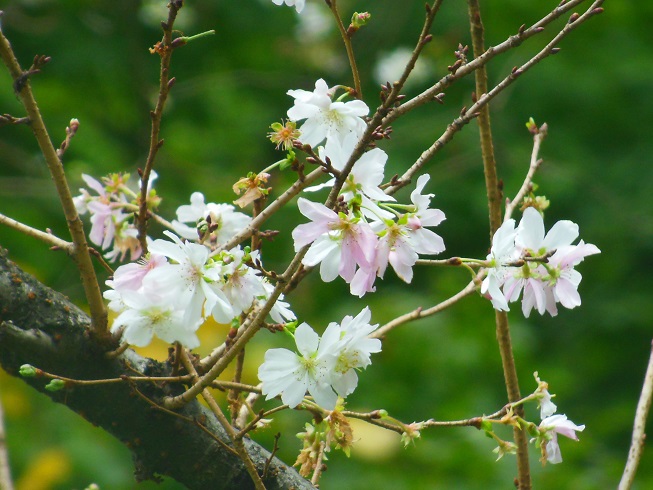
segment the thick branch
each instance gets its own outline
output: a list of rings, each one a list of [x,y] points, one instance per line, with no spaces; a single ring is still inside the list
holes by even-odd
[[[255,488],[240,459],[234,454],[228,437],[212,413],[194,400],[175,413],[158,409],[153,404],[160,405],[164,397],[181,393],[184,389],[176,383],[139,383],[137,387],[128,383],[113,383],[95,386],[70,386],[59,392],[51,393],[44,390],[47,380],[37,377],[24,379],[30,385],[106,430],[128,446],[134,454],[137,479],[148,479],[157,474],[170,476],[191,489],[248,489]],[[149,376],[171,376],[171,365],[144,358],[129,350],[114,359],[106,359],[96,341],[88,335],[89,318],[60,294],[44,286],[9,261],[3,251],[0,256],[0,364],[10,374],[17,375],[20,365],[31,364],[49,372],[76,379],[102,379],[134,374],[134,370]],[[267,489],[311,489],[312,485],[274,457],[265,484]],[[261,475],[270,455],[265,449],[248,439],[244,439],[245,447]]]

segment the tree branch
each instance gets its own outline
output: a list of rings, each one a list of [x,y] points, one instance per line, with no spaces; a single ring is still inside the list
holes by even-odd
[[[46,392],[44,378],[23,378],[29,384],[113,435],[128,446],[134,455],[137,480],[153,479],[157,474],[170,476],[191,489],[253,489],[254,485],[242,462],[229,447],[231,441],[212,413],[195,400],[176,412],[159,410],[164,397],[181,393],[184,387],[176,383],[139,383],[139,394],[130,383],[115,383],[93,386],[71,385],[58,392]],[[21,365],[28,363],[52,373],[76,379],[102,379],[133,375],[134,370],[148,376],[171,376],[173,366],[142,357],[130,350],[113,359],[105,359],[103,348],[88,333],[89,317],[60,294],[43,285],[9,261],[4,250],[0,255],[0,365],[10,374],[17,376]],[[274,457],[264,482],[267,489],[312,489],[312,485],[293,470]],[[261,475],[271,454],[254,442],[244,438],[244,445]]]

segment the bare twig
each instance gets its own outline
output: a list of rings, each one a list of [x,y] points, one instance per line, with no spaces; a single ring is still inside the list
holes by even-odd
[[[538,63],[549,56],[557,52],[555,47],[574,29],[593,16],[602,12],[601,5],[604,0],[596,0],[582,15],[577,17],[575,21],[567,24],[552,40],[549,44],[522,66],[512,70],[510,74],[492,89],[478,98],[476,102],[469,108],[462,111],[460,116],[452,121],[442,135],[426,150],[422,153],[418,159],[401,177],[396,184],[385,189],[386,194],[392,195],[399,189],[411,182],[412,176],[416,173],[455,136],[455,134],[473,119],[478,116],[479,110],[510,85],[521,75],[532,68]],[[493,48],[488,48],[483,55],[473,61],[466,64],[456,72],[456,76],[462,69],[473,65],[477,68],[482,64],[474,64],[477,60],[481,59],[491,52]],[[577,0],[564,5],[566,6],[572,3],[581,3],[581,0]]]
[[[163,111],[171,88],[175,80],[170,78],[170,65],[173,48],[172,44],[173,26],[179,10],[183,7],[183,0],[173,0],[168,3],[169,12],[167,21],[161,23],[163,31],[163,39],[152,50],[161,56],[159,94],[155,108],[150,114],[152,122],[150,138],[150,146],[144,169],[141,173],[141,188],[138,217],[137,221],[138,235],[143,251],[147,253],[147,241],[146,241],[148,214],[147,200],[148,194],[148,184],[158,150],[163,144],[163,140],[159,138]]]
[[[475,291],[480,283],[482,276],[478,276],[475,280],[470,282],[466,287],[456,294],[444,301],[430,308],[426,309],[418,308],[391,321],[379,328],[370,335],[371,338],[382,338],[391,330],[405,323],[435,314],[449,307]]]
[[[653,396],[653,346],[652,348],[640,397],[636,411],[631,444],[625,469],[617,490],[629,490],[633,484],[635,476],[640,460],[646,437],[645,431],[648,414]]]
[[[44,157],[57,190],[74,246],[71,256],[76,264],[80,274],[84,291],[89,307],[92,321],[91,328],[100,338],[108,335],[107,328],[108,318],[101,291],[93,265],[82,223],[75,206],[71,192],[67,182],[63,167],[46,129],[28,79],[30,73],[35,73],[32,69],[28,72],[23,71],[14,53],[8,40],[0,29],[0,56],[7,67],[14,81],[14,86],[17,95],[25,107],[30,123],[30,127],[35,136]],[[46,57],[36,57],[35,64],[41,65],[48,61]]]
[[[74,250],[74,244],[61,239],[50,233],[42,231],[21,223],[0,213],[0,224],[7,226],[20,232],[26,235],[37,239],[47,244],[56,249],[65,251],[68,255],[72,255]]]
[[[530,163],[529,170],[520,189],[513,200],[506,203],[506,208],[503,220],[506,221],[511,218],[513,212],[531,188],[533,178],[542,161],[538,157],[541,144],[546,137],[548,128],[545,122],[533,137],[534,143]]]
[[[485,65],[496,56],[519,46],[526,40],[542,32],[546,26],[574,8],[588,0],[572,0],[562,3],[529,28],[522,27],[519,31],[498,45],[489,47],[484,53],[468,63],[464,64],[454,72],[447,75],[431,87],[390,112],[383,120],[382,125],[386,126],[399,117],[416,108],[433,100],[444,90],[458,80],[472,73],[478,68]]]
[[[201,395],[227,433],[233,444],[248,473],[252,479],[256,490],[266,490],[263,482],[252,460],[243,443],[242,439],[237,437],[237,433],[224,414],[209,390],[205,388],[202,391]],[[184,348],[181,353],[181,359],[184,366],[189,373],[193,376],[193,380],[197,383],[199,379],[197,372]]]
[[[342,38],[347,54],[352,73],[356,95],[357,98],[362,98],[362,92],[359,72],[357,66],[352,44],[351,39],[343,23],[337,8],[337,0],[330,0],[328,3],[331,11],[335,19],[337,26]]]
[[[319,446],[318,452],[318,456],[315,464],[315,468],[310,482],[314,485],[318,485],[319,480],[323,470],[323,461],[325,453],[326,444],[325,441],[320,441]]]

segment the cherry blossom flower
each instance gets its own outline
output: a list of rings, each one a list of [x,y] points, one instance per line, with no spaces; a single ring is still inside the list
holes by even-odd
[[[212,283],[220,280],[220,271],[209,262],[209,249],[203,245],[182,242],[176,235],[168,231],[163,233],[170,238],[172,242],[160,239],[153,241],[149,248],[152,253],[163,255],[175,261],[167,266],[154,268],[143,280],[145,286],[155,291],[171,291],[179,295],[186,311],[184,319],[187,323],[192,324],[212,313],[217,322],[228,323],[233,318],[234,314],[231,304],[223,292],[218,287],[212,287]]]
[[[112,334],[124,327],[122,337],[125,342],[140,347],[145,347],[150,343],[154,335],[169,343],[179,342],[186,347],[191,349],[199,346],[200,342],[195,333],[201,322],[188,323],[184,318],[184,310],[176,303],[171,295],[160,296],[135,292],[121,297],[127,308],[114,320],[111,330]]]
[[[292,122],[307,119],[300,128],[301,134],[299,139],[303,143],[315,147],[325,139],[329,140],[335,137],[341,141],[350,133],[354,133],[359,139],[365,130],[366,125],[362,117],[369,113],[369,108],[363,101],[357,100],[346,102],[332,101],[333,92],[322,78],[315,83],[315,90],[311,92],[304,90],[289,90],[287,94],[295,98],[294,106],[288,110],[287,115]]]
[[[245,253],[241,248],[236,248],[227,253],[223,253],[219,258],[225,264],[222,269],[222,276],[226,278],[224,284],[220,287],[232,306],[233,310],[234,316],[246,311],[249,309],[257,297],[266,296],[266,291],[262,279],[249,267],[244,263]],[[258,252],[254,251],[249,254],[252,260],[258,259]]]
[[[573,440],[578,441],[576,433],[584,430],[585,425],[578,426],[571,421],[567,419],[566,415],[560,414],[556,414],[546,418],[540,423],[539,428],[541,435],[538,441],[542,449],[543,455],[549,463],[556,464],[562,462],[561,452],[558,444],[557,435],[560,434]]]
[[[219,244],[225,243],[230,239],[249,225],[251,218],[243,213],[236,212],[234,206],[227,204],[205,203],[204,194],[195,191],[190,198],[190,205],[183,205],[177,208],[177,220],[172,221],[173,229],[179,236],[191,240],[199,240],[197,225],[206,222],[211,225],[211,232],[215,240]],[[192,222],[193,226],[185,225]]]
[[[374,257],[377,238],[374,232],[365,221],[342,214],[337,214],[322,204],[315,203],[299,197],[298,204],[301,213],[313,222],[296,226],[292,233],[296,253],[305,246],[311,244],[309,249],[302,261],[303,265],[314,266],[320,263],[320,274],[323,281],[328,282],[334,280],[339,274],[348,284],[354,277],[357,266],[370,268]]]
[[[275,5],[279,5],[285,4],[288,6],[295,6],[297,13],[301,13],[305,5],[305,0],[272,0],[272,1]]]
[[[554,317],[557,313],[557,302],[569,309],[580,305],[580,297],[577,290],[582,275],[573,269],[587,256],[601,252],[596,246],[580,241],[578,245],[571,245],[578,236],[578,225],[568,220],[559,221],[545,234],[542,216],[536,209],[529,207],[524,212],[522,219],[513,233],[508,230],[514,227],[514,222],[509,224],[510,220],[502,225],[493,239],[493,251],[488,257],[491,267],[480,291],[484,294],[488,292],[496,309],[508,310],[507,301],[514,302],[522,295],[522,310],[527,318],[534,307],[541,314],[548,312]],[[501,259],[496,259],[495,240],[501,244],[501,254],[506,255]]]
[[[418,178],[416,189],[411,194],[411,200],[413,204],[413,210],[402,215],[395,221],[385,219],[382,223],[372,225],[380,236],[377,245],[374,266],[370,268],[361,267],[351,286],[352,293],[361,296],[366,292],[373,289],[374,276],[383,277],[389,263],[399,278],[410,284],[413,279],[413,267],[420,254],[438,254],[445,250],[445,246],[441,237],[432,231],[425,228],[427,226],[438,226],[446,217],[440,209],[429,209],[430,201],[434,194],[422,194],[423,189],[429,179],[429,175],[425,174]]]
[[[381,351],[381,340],[368,338],[369,334],[378,328],[378,324],[370,326],[371,312],[366,306],[356,317],[346,316],[340,324],[330,323],[321,338],[304,322],[295,330],[295,341],[300,355],[286,349],[271,349],[266,352],[264,362],[259,368],[258,375],[263,384],[262,393],[269,399],[281,394],[282,402],[293,408],[300,404],[307,390],[319,405],[329,410],[335,409],[338,395],[344,398],[354,391],[358,382],[357,370],[363,369],[371,364],[370,355]]]
[[[330,410],[334,410],[337,400],[337,396],[330,385],[330,374],[335,364],[336,357],[325,349],[326,344],[322,344],[318,335],[308,324],[302,323],[296,330],[294,334],[296,345],[300,355],[283,348],[268,349],[264,357],[264,363],[259,367],[258,376],[262,383],[262,394],[266,396],[266,401],[281,394],[282,402],[292,408],[300,404],[308,391],[318,405]]]
[[[381,341],[377,339],[372,339],[367,336],[378,328],[378,324],[370,325],[371,315],[369,307],[365,307],[356,317],[345,316],[340,325],[333,323],[328,326],[322,338],[322,342],[327,342],[328,335],[333,336],[331,343],[333,351],[337,356],[331,383],[338,395],[344,398],[353,392],[357,386],[358,382],[357,370],[364,369],[371,364],[370,354],[381,352]]]
[[[368,218],[374,220],[393,218],[393,214],[379,208],[376,202],[381,201],[396,201],[393,197],[384,193],[380,186],[384,177],[384,170],[388,157],[386,153],[378,147],[366,152],[356,161],[341,190],[341,194],[344,200],[349,203],[356,198],[360,199],[361,212]],[[352,154],[358,142],[358,136],[354,133],[350,133],[341,141],[337,139],[329,139],[324,147],[319,147],[319,156],[324,162],[328,159],[334,169],[340,171],[344,169]],[[310,192],[335,185],[335,178],[334,178],[324,183],[304,190]]]

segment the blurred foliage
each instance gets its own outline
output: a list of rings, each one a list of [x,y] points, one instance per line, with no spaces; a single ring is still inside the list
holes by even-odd
[[[578,29],[562,43],[562,51],[522,77],[491,105],[497,156],[507,196],[515,195],[530,159],[531,139],[523,125],[531,116],[551,129],[541,155],[546,161],[535,180],[552,203],[545,220],[548,227],[564,217],[580,224],[582,238],[603,250],[581,266],[583,307],[551,317],[524,319],[518,307],[510,314],[515,352],[523,393],[534,390],[533,371],[549,382],[560,412],[587,426],[578,443],[562,441],[563,465],[540,467],[537,451],[531,451],[535,488],[597,489],[615,487],[625,462],[635,408],[649,352],[652,333],[653,204],[650,187],[653,178],[651,129],[653,70],[651,59],[653,3],[628,0],[606,3],[606,12]],[[162,213],[169,216],[197,189],[214,202],[232,202],[231,184],[249,171],[258,170],[281,158],[264,136],[270,124],[283,118],[292,100],[284,94],[290,88],[312,89],[315,80],[323,76],[330,85],[352,82],[336,30],[308,22],[326,8],[318,0],[309,0],[305,18],[265,0],[218,1],[198,0],[183,8],[178,28],[188,35],[216,28],[217,34],[180,48],[173,57],[172,74],[177,77],[161,132],[166,141],[157,161],[159,195],[164,197]],[[52,56],[52,62],[31,83],[54,142],[58,144],[71,117],[79,118],[82,125],[64,159],[72,189],[80,188],[82,171],[97,177],[113,171],[134,171],[144,165],[149,137],[149,114],[157,91],[158,59],[147,51],[160,37],[159,22],[166,17],[165,1],[17,0],[4,5],[3,28],[25,68],[37,53]],[[494,412],[506,402],[490,303],[474,296],[438,316],[407,325],[391,333],[349,401],[349,408],[360,411],[383,408],[401,420],[456,419]],[[103,490],[135,488],[128,450],[108,435],[1,373],[1,393],[6,412],[11,464],[19,490],[83,488],[95,481]],[[454,488],[467,490],[510,487],[515,471],[511,456],[495,463],[494,443],[472,428],[425,431],[412,447],[402,449],[397,436],[357,423],[351,460],[332,451],[321,488]],[[477,129],[472,123],[425,167],[432,177],[427,190],[437,193],[434,202],[448,217],[438,230],[448,246],[447,255],[484,257],[488,247],[487,216]],[[469,279],[462,270],[418,270],[410,287],[398,282],[388,273],[375,294],[355,299],[341,280],[324,285],[311,276],[290,299],[299,317],[319,329],[370,304],[375,322],[383,323],[418,306],[430,306],[458,291]],[[65,223],[36,143],[26,127],[0,128],[0,212],[33,226],[66,237]],[[356,35],[355,47],[364,81],[364,98],[371,107],[378,105],[378,84],[371,78],[380,57],[398,47],[412,47],[423,17],[423,2],[339,1],[344,17],[367,8],[373,21]],[[388,176],[410,165],[470,100],[474,82],[469,78],[447,91],[446,104],[425,106],[394,126],[393,140],[381,143],[390,156]],[[0,242],[17,262],[49,285],[83,304],[76,268],[62,255],[3,227]],[[445,73],[458,43],[470,44],[464,2],[445,2],[425,52],[424,77],[406,90],[414,95]],[[482,1],[487,44],[498,44],[520,26],[537,20],[558,2]],[[292,464],[300,445],[292,435],[303,430],[306,413],[284,413],[257,439],[271,448],[273,433],[283,431],[279,456]],[[265,225],[283,231],[263,252],[268,268],[280,268],[290,258],[290,227],[303,219],[290,207]],[[490,81],[498,81],[543,46],[543,38],[533,40],[495,60],[489,68]],[[23,115],[4,68],[0,73],[0,113]],[[280,340],[262,332],[247,353],[251,364],[244,381],[256,382],[256,358]],[[653,488],[653,454],[645,450],[635,488]],[[201,331],[208,346],[221,341],[225,331],[207,325]],[[138,488],[181,488],[173,481],[142,484]],[[280,192],[291,177],[273,177],[274,194]],[[164,357],[165,347],[147,352]],[[550,37],[563,20],[545,32]]]

